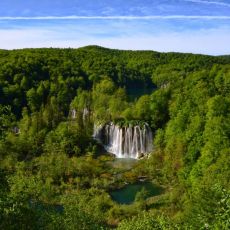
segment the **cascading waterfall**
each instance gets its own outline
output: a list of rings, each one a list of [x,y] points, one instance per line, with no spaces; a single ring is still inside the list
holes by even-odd
[[[147,123],[142,126],[137,125],[135,126],[121,127],[112,123],[110,123],[103,126],[102,125],[98,126],[94,125],[94,132],[93,137],[101,142],[104,146],[107,151],[114,154],[119,158],[138,158],[144,154],[152,151],[153,147],[152,142],[152,132],[150,128]]]
[[[77,111],[76,109],[71,109],[69,113],[70,114],[70,118],[72,119],[76,119],[77,117],[77,112],[81,112],[79,113],[83,115],[82,116],[83,122],[88,119],[86,118],[90,116],[90,112],[88,108],[87,109],[86,107],[82,110]]]
[[[102,139],[102,130],[103,126],[101,125],[95,125],[94,123],[94,128],[93,137],[94,139],[101,143]]]

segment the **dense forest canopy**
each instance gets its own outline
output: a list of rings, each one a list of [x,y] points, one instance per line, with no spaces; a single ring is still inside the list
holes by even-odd
[[[114,227],[121,229],[230,229],[230,169],[230,56],[212,56],[176,53],[162,53],[150,51],[129,51],[113,50],[95,46],[90,46],[77,49],[44,49],[0,50],[0,205],[0,228],[5,229],[107,229]],[[110,121],[123,125],[147,122],[153,131],[154,150],[149,156],[139,160],[136,167],[121,178],[114,178],[115,172],[105,163],[111,156],[101,154],[101,147],[92,137],[94,124],[104,124]],[[165,192],[155,200],[145,199],[145,190],[139,193],[132,205],[120,205],[113,201],[108,193],[111,188],[118,187],[125,182],[133,183],[139,176],[144,176],[164,187]]]

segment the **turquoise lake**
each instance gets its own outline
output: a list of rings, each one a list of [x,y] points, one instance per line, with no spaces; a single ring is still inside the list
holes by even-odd
[[[148,197],[159,195],[162,193],[162,188],[153,184],[150,182],[136,182],[138,183],[130,184],[129,184],[120,189],[114,190],[110,192],[111,198],[115,201],[120,204],[130,204],[134,202],[135,200],[136,194],[144,188],[147,192],[148,193]]]

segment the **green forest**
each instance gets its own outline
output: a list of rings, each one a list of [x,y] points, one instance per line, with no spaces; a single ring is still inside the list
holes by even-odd
[[[97,46],[89,46],[77,49],[57,49],[53,48],[8,50],[0,50],[0,229],[63,229],[78,230],[116,229],[120,230],[183,229],[230,229],[230,56],[213,56],[178,53],[162,53],[151,51],[125,51],[109,49]],[[112,166],[116,160],[113,154],[106,153],[101,144],[92,137],[95,124],[103,125],[110,122],[126,127],[131,125],[148,123],[153,133],[153,151],[134,162],[133,166],[128,169]],[[144,188],[136,193],[134,201],[129,204],[121,204],[112,198],[111,191],[137,183],[142,178],[161,188],[161,192],[153,197]]]

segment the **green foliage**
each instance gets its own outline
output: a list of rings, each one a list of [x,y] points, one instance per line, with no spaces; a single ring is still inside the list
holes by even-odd
[[[0,229],[103,229],[110,226],[122,229],[229,229],[229,207],[230,123],[230,56],[216,57],[199,55],[172,53],[160,53],[148,51],[127,51],[111,50],[95,46],[91,46],[78,49],[30,49],[7,51],[0,50],[0,206]],[[98,145],[92,138],[93,124],[102,124],[112,121],[121,126],[149,124],[154,132],[154,152],[147,158],[139,162],[139,166],[130,172],[125,172],[121,177],[102,160],[98,159],[99,151]],[[166,189],[164,198],[146,200],[146,191],[142,190],[137,195],[135,204],[128,206],[121,206],[112,202],[107,192],[113,186],[123,184],[122,177],[135,179],[143,175],[162,183]],[[61,211],[56,210],[56,204],[61,205]]]
[[[144,188],[142,188],[142,190],[136,194],[135,199],[135,201],[144,201],[148,196],[148,191]]]
[[[74,155],[81,155],[84,150],[89,142],[89,138],[85,132],[78,124],[62,122],[63,123],[59,123],[58,127],[47,135],[45,140],[44,147],[47,152],[57,152],[65,153],[71,156]]]
[[[159,229],[164,230],[169,229],[173,229],[173,226],[169,224],[169,222],[163,217],[159,217],[153,216],[150,214],[144,212],[144,213],[139,214],[138,216],[133,218],[130,220],[125,220],[120,223],[117,229],[120,230],[138,230],[147,229],[145,230]]]
[[[13,129],[13,122],[15,121],[15,117],[12,113],[11,111],[11,107],[9,106],[4,106],[0,105],[0,139],[1,139],[6,135],[7,131],[11,128]]]
[[[110,207],[110,205],[106,194],[97,190],[93,189],[87,191],[82,191],[81,193],[71,194],[62,198],[62,203],[65,208],[63,215],[63,222],[60,223],[63,229],[92,229],[92,230],[97,229],[105,229],[102,227],[105,227],[106,213]]]
[[[125,89],[120,88],[116,89],[116,87],[112,80],[108,79],[110,78],[106,78],[96,84],[95,88],[93,90],[92,94],[93,106],[93,110],[94,120],[100,123],[104,123],[110,120],[112,120],[120,118],[122,113],[128,105],[126,101],[126,94],[124,90]]]
[[[156,90],[151,96],[149,104],[149,110],[151,110],[147,113],[150,114],[151,118],[148,119],[151,120],[151,124],[155,129],[160,128],[164,125],[166,124],[166,123],[169,119],[169,115],[168,106],[170,94],[169,89],[163,89],[165,88],[157,90]]]
[[[208,229],[206,228],[217,229],[229,229],[230,225],[230,220],[229,222],[230,216],[230,192],[225,189],[216,183],[215,185],[199,187],[196,192],[197,193],[192,194],[192,200],[188,204],[185,215],[186,215],[185,220],[186,224],[192,226],[193,228]]]

